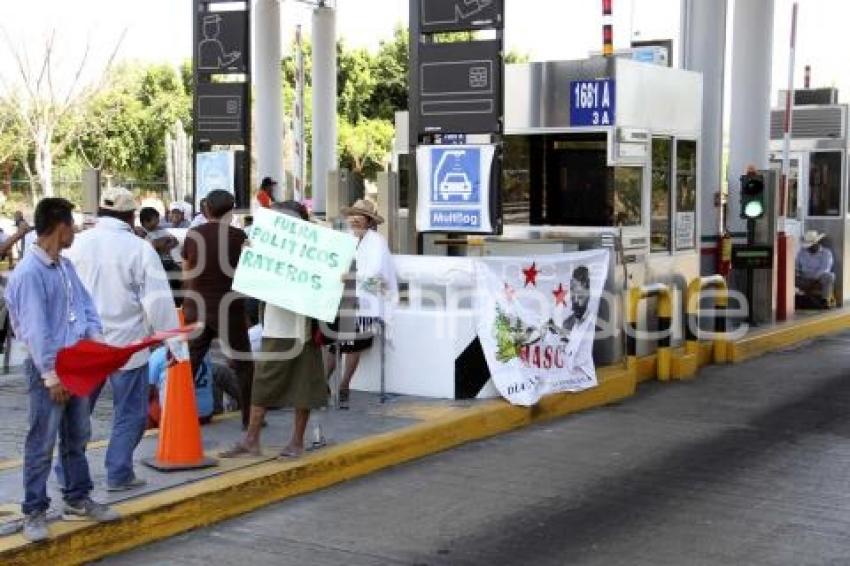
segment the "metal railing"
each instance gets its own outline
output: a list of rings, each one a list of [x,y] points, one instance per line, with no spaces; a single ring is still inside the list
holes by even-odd
[[[637,361],[638,308],[641,301],[653,297],[657,298],[658,329],[656,342],[657,346],[656,360],[657,364],[656,374],[659,381],[670,381],[672,364],[671,339],[672,305],[673,307],[672,292],[668,286],[660,283],[656,283],[629,289],[628,307],[626,311],[626,323],[630,326],[627,330],[627,367],[631,370],[637,371],[638,359]]]
[[[708,289],[715,289],[714,302],[715,307],[714,316],[715,324],[713,346],[713,362],[719,364],[727,362],[728,342],[725,336],[728,330],[728,319],[727,312],[729,301],[728,285],[724,277],[719,275],[696,278],[688,285],[686,304],[687,321],[686,328],[686,353],[697,355],[699,351],[700,327],[700,300],[704,291]]]

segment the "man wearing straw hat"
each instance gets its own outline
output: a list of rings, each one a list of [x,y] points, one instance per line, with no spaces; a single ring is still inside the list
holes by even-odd
[[[797,255],[796,262],[796,287],[815,304],[822,308],[829,308],[834,302],[833,292],[835,280],[835,275],[832,271],[834,261],[832,252],[821,243],[825,235],[814,230],[806,231],[803,239],[802,246]]]

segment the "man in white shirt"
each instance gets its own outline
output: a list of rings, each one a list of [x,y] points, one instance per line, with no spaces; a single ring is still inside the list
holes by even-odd
[[[74,264],[84,285],[91,295],[102,320],[106,343],[119,346],[127,345],[155,332],[177,328],[179,324],[168,280],[158,255],[148,243],[134,234],[133,227],[137,207],[132,193],[121,187],[107,190],[102,199],[96,226],[78,236],[66,255]],[[144,433],[147,416],[149,350],[135,354],[124,367],[109,378],[113,394],[113,426],[106,455],[107,487],[109,491],[123,491],[144,485],[144,481],[136,477],[133,467],[133,454]],[[90,398],[90,407],[93,411],[99,391]]]
[[[169,221],[168,225],[163,227],[182,229],[188,229],[190,226],[190,222],[186,216],[186,210],[187,206],[186,203],[175,201],[169,206]]]
[[[825,235],[813,230],[806,232],[803,241],[803,247],[799,250],[796,260],[796,287],[816,303],[825,308],[830,306],[834,300],[833,291],[835,280],[835,275],[832,271],[834,262],[832,252],[821,243]]]

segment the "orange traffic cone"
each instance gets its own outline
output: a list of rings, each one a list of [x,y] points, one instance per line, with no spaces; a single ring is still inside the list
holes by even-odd
[[[160,424],[159,442],[156,457],[143,460],[145,464],[160,471],[176,471],[203,468],[217,465],[217,460],[204,456],[191,364],[189,360],[177,362],[169,367],[167,371],[163,412]],[[181,326],[183,322],[182,311],[179,311]]]

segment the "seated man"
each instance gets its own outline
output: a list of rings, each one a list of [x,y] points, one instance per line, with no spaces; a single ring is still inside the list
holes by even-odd
[[[150,357],[148,371],[148,379],[152,395],[156,389],[156,396],[149,399],[155,403],[149,406],[149,425],[158,426],[160,420],[169,363],[167,348],[162,347],[156,350]],[[202,424],[208,423],[213,415],[214,403],[212,371],[211,359],[206,358],[194,378],[195,394],[199,420]]]
[[[796,287],[815,305],[821,308],[829,308],[834,302],[833,290],[835,281],[835,275],[832,271],[833,265],[833,255],[831,251],[820,243],[826,235],[813,230],[806,232],[802,243],[803,247],[799,250],[796,260]]]
[[[226,393],[232,400],[239,400],[239,390],[238,381],[234,372],[224,365],[211,362],[212,358],[209,353],[204,359],[197,373],[194,377],[195,394],[199,420],[200,424],[208,424],[211,420],[213,415],[225,412],[224,394]],[[169,362],[167,348],[162,347],[154,351],[149,361],[148,380],[150,388],[148,411],[148,428],[157,428],[161,420],[164,393]]]

